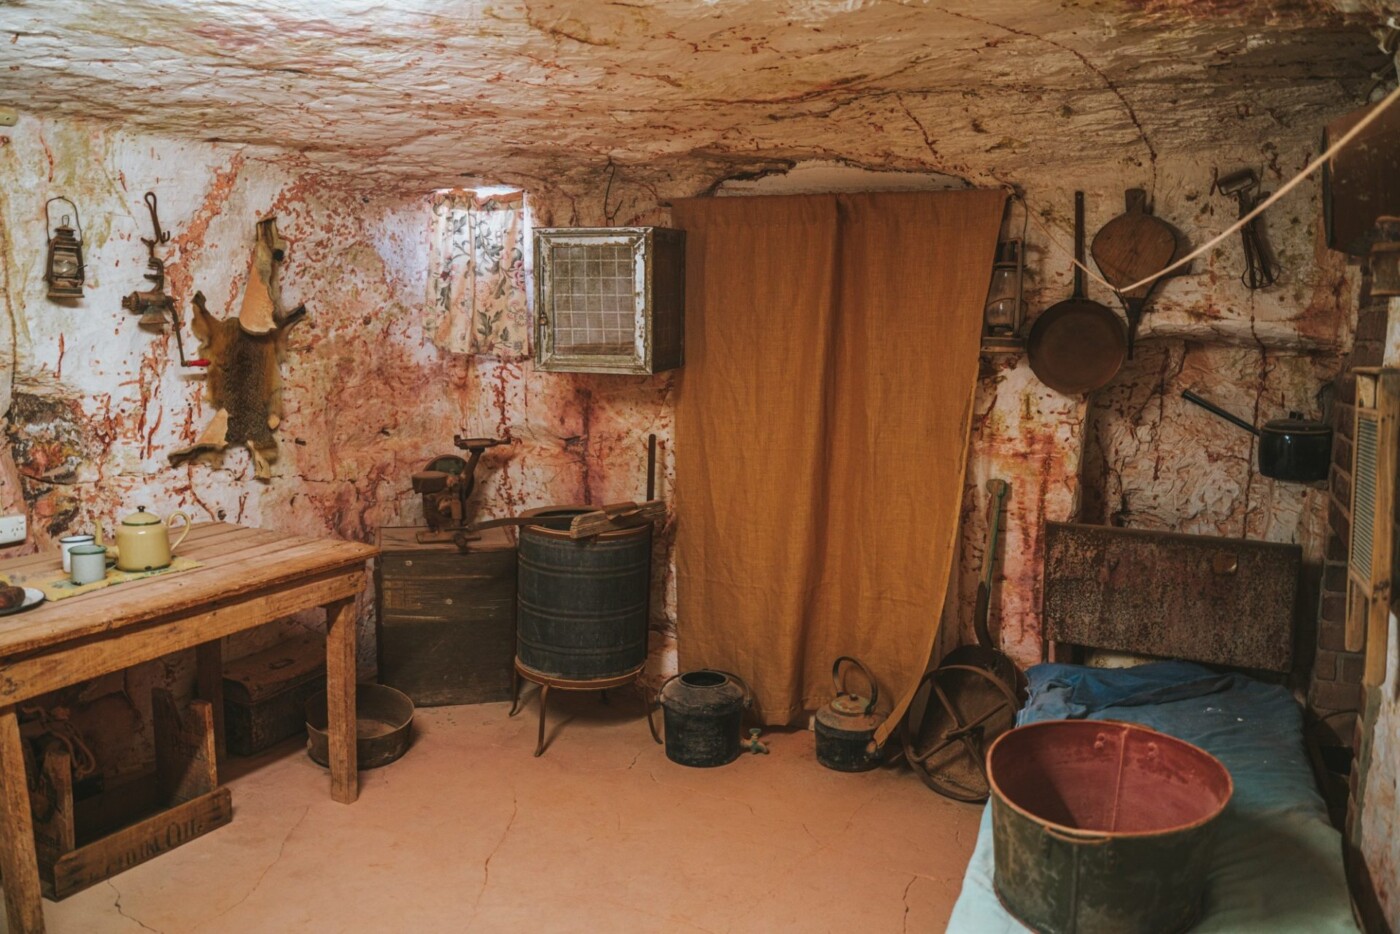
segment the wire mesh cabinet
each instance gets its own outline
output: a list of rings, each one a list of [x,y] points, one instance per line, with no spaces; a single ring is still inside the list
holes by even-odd
[[[684,231],[657,227],[623,227],[619,228],[541,228],[534,230],[536,309],[536,366],[543,371],[630,374],[650,374],[679,367],[683,363]]]

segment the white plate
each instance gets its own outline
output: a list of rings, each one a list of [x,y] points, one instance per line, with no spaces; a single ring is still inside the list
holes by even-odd
[[[43,591],[37,588],[25,587],[25,598],[19,606],[8,609],[0,609],[0,616],[9,615],[21,612],[43,603],[46,600]]]

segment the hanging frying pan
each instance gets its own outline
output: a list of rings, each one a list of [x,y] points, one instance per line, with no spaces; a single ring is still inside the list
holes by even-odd
[[[1104,305],[1086,298],[1082,266],[1074,265],[1074,291],[1070,298],[1059,302],[1042,312],[1031,329],[1027,343],[1030,368],[1043,384],[1065,395],[1078,395],[1098,389],[1110,381],[1119,370],[1127,353],[1127,340],[1122,322],[1114,312]],[[1075,257],[1079,264],[1084,263],[1084,192],[1075,192]]]
[[[1146,192],[1142,189],[1127,189],[1125,193],[1125,212],[1111,220],[1096,234],[1092,247],[1094,258],[1104,277],[1119,293],[1127,314],[1127,350],[1131,360],[1135,335],[1148,296],[1159,279],[1125,293],[1123,288],[1166,269],[1171,263],[1177,248],[1176,235],[1171,226],[1146,212]]]

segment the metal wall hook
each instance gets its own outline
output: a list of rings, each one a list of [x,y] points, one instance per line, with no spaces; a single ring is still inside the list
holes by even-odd
[[[149,191],[144,195],[144,200],[149,210],[154,230],[154,241],[161,244],[169,242],[171,235],[168,231],[163,231],[158,217],[157,202],[157,197],[153,191]]]

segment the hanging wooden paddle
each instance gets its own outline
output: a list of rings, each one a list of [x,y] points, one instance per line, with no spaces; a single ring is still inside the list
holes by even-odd
[[[1146,212],[1146,190],[1134,188],[1125,191],[1125,213],[1108,222],[1094,237],[1091,252],[1105,279],[1117,290],[1127,315],[1127,354],[1132,358],[1135,335],[1142,316],[1145,303],[1157,281],[1126,292],[1122,291],[1125,287],[1160,272],[1169,266],[1177,249],[1176,235],[1171,226]]]

